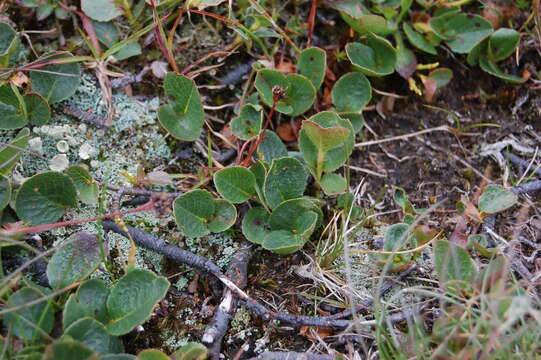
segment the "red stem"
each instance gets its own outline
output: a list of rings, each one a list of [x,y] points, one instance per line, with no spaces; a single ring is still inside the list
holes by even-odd
[[[315,19],[317,8],[317,0],[312,0],[311,5],[309,16],[308,27],[308,34],[307,47],[310,47],[312,42],[312,38],[315,24]]]
[[[262,130],[259,136],[255,142],[251,146],[247,155],[243,161],[242,160],[241,166],[248,167],[251,163],[253,154],[263,139],[264,140],[266,137],[266,130],[270,124],[271,119],[278,101],[278,97],[273,96],[273,103],[271,108],[267,116],[266,121]],[[242,150],[241,152],[240,154],[242,154]]]

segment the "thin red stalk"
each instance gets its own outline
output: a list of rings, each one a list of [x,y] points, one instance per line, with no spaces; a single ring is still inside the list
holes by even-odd
[[[236,163],[240,165],[241,163],[241,161],[242,155],[246,149],[247,145],[257,138],[257,136],[254,136],[245,141],[240,150],[238,150],[237,159]]]
[[[69,7],[61,2],[57,2],[60,6],[69,12],[75,13],[76,15],[80,17],[85,31],[90,39],[95,50],[100,56],[103,54],[99,41],[91,21],[83,12],[73,9]]]
[[[252,158],[253,154],[256,150],[262,140],[266,138],[266,130],[270,124],[276,106],[279,99],[275,96],[273,96],[273,103],[271,108],[267,116],[266,121],[262,130],[259,136],[256,141],[252,144],[248,153],[241,165],[246,167],[250,165]]]
[[[56,228],[70,226],[100,220],[108,219],[132,213],[147,211],[153,209],[156,202],[156,200],[152,199],[144,204],[134,209],[124,211],[120,211],[95,217],[84,219],[64,221],[50,224],[46,224],[34,226],[18,229],[1,231],[0,235],[4,235],[9,236],[9,235],[18,234],[37,233],[51,230]]]
[[[312,38],[314,30],[315,23],[315,19],[317,8],[317,0],[312,0],[311,5],[309,16],[308,27],[308,34],[307,47],[310,47],[312,42]]]
[[[186,12],[187,11],[191,13],[196,13],[198,14],[212,17],[234,26],[238,27],[242,27],[242,24],[233,20],[217,14],[201,10],[183,8],[179,10],[182,12]]]

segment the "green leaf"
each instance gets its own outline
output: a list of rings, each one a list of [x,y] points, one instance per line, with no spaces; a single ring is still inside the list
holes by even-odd
[[[204,115],[203,108],[198,90],[194,81],[184,76],[169,72],[166,75],[164,84],[165,94],[173,98],[169,103],[161,106],[158,111],[158,118],[163,127],[175,138],[185,141],[195,141],[200,135],[201,130],[204,123]]]
[[[136,360],[136,358],[134,355],[128,354],[106,354],[108,355],[103,355],[98,358],[100,360]]]
[[[403,45],[398,48],[397,55],[397,60],[395,66],[396,72],[400,74],[403,78],[407,80],[416,71],[417,63],[417,59],[414,53]]]
[[[498,66],[497,64],[484,57],[479,57],[479,64],[482,70],[507,82],[514,84],[519,84],[524,82],[528,79],[517,76],[504,73]]]
[[[273,160],[265,180],[264,187],[264,195],[268,206],[272,209],[276,208],[279,204],[286,200],[302,197],[306,188],[308,175],[301,162],[294,158],[288,157]]]
[[[352,17],[344,13],[341,13],[342,17],[347,24],[354,30],[361,35],[365,35],[371,33],[381,35],[387,35],[395,31],[390,25],[384,17],[377,15],[372,14],[364,15],[357,18]]]
[[[199,343],[195,342],[189,342],[176,351],[171,355],[174,360],[205,360],[207,357],[207,348],[203,345]]]
[[[5,22],[0,22],[0,68],[8,67],[10,59],[16,51],[20,42],[17,33],[10,25]]]
[[[112,335],[118,336],[126,334],[138,325],[142,324],[149,317],[152,310],[159,300],[163,298],[169,287],[169,283],[165,277],[158,276],[151,271],[140,269],[133,269],[121,278],[111,289],[110,295],[107,300],[107,308],[112,320],[106,324],[107,331]]]
[[[0,174],[5,176],[9,175],[21,156],[21,151],[16,148],[5,146],[0,152]],[[9,144],[15,146],[19,148],[26,148],[29,139],[30,131],[28,128],[23,128],[17,135]]]
[[[394,190],[393,199],[397,205],[399,205],[404,213],[405,214],[412,215],[416,215],[417,213],[413,205],[408,198],[406,193],[405,190],[399,187],[394,187]]]
[[[290,230],[288,231],[297,230],[298,232],[299,226],[298,219],[300,214],[312,212],[318,215],[315,224],[314,230],[321,226],[323,219],[323,214],[320,208],[312,201],[306,198],[301,198],[297,199],[291,199],[284,202],[274,209],[268,220],[269,225],[272,230]]]
[[[231,121],[231,129],[234,134],[239,138],[245,141],[259,134],[261,130],[263,122],[263,113],[260,106],[249,104],[245,104],[241,109],[239,116],[235,118]]]
[[[452,292],[455,289],[461,289],[470,286],[476,275],[477,271],[475,264],[466,250],[455,244],[445,240],[439,240],[434,245],[434,266],[440,282],[445,289]]]
[[[383,247],[383,251],[391,252],[395,252],[405,250],[410,243],[411,236],[408,232],[408,224],[402,223],[392,224],[385,232]],[[381,261],[386,262],[390,256],[392,259],[392,263],[393,267],[403,265],[407,263],[412,257],[412,252],[407,254],[395,254],[397,255],[382,254],[380,257]]]
[[[68,359],[87,360],[94,360],[98,357],[93,351],[86,346],[76,341],[72,340],[65,339],[61,339],[54,342],[47,347],[43,355],[42,360],[64,360]]]
[[[485,188],[482,194],[479,199],[478,208],[482,213],[489,214],[493,214],[501,212],[506,210],[516,204],[518,200],[518,196],[510,191],[498,185],[490,185]]]
[[[82,166],[75,165],[70,167],[66,170],[66,174],[71,178],[75,187],[80,200],[86,204],[96,204],[98,200],[99,192],[99,188],[97,182],[93,179],[88,171]]]
[[[73,323],[64,331],[63,336],[68,336],[77,341],[85,345],[93,351],[103,354],[121,352],[122,350],[122,345],[118,338],[110,335],[103,324],[90,317],[85,317],[80,319],[79,319]]]
[[[270,164],[273,160],[279,158],[284,157],[288,155],[287,149],[286,147],[277,134],[270,130],[265,130],[265,138],[261,142],[258,147],[258,154],[263,161]]]
[[[343,112],[357,112],[363,109],[369,102],[372,96],[372,89],[370,83],[366,77],[366,76],[361,73],[355,72],[357,73],[349,73],[342,76],[334,85],[331,92],[332,100],[338,111]]]
[[[488,55],[489,59],[495,62],[503,60],[513,54],[520,40],[520,33],[512,29],[505,28],[501,28],[490,35],[488,42]]]
[[[255,188],[257,193],[260,200],[264,202],[265,200],[263,192],[264,183],[267,171],[264,164],[260,161],[258,161],[253,164],[249,168],[255,178]]]
[[[93,26],[97,37],[100,42],[109,48],[120,40],[120,36],[119,31],[115,24],[111,22],[91,21]]]
[[[36,175],[25,181],[19,190],[16,199],[15,206],[15,210],[20,219],[33,225],[38,225],[52,223],[56,221],[63,216],[67,207],[76,205],[76,190],[74,184],[68,176],[58,172],[47,172]]]
[[[155,349],[147,349],[142,351],[137,355],[136,360],[171,360],[167,355],[160,351]]]
[[[20,101],[20,95],[15,93],[15,91],[10,84],[5,84],[0,87],[0,129],[8,130],[22,128],[28,123],[28,119],[25,108],[25,104]]]
[[[321,186],[323,190],[326,195],[336,195],[345,192],[347,189],[347,182],[345,178],[340,175],[333,173],[328,173],[323,175],[320,182]]]
[[[288,255],[293,253],[297,251],[303,247],[305,240],[302,236],[294,234],[292,232],[285,230],[279,230],[277,231],[273,231],[267,234],[264,239],[262,245],[266,249],[281,255]]]
[[[68,286],[89,276],[98,266],[100,262],[100,254],[98,237],[81,231],[70,236],[69,240],[73,240],[73,242],[62,247],[55,252],[47,266],[47,277],[52,288],[59,289]]]
[[[106,304],[107,297],[109,296],[109,289],[101,279],[91,279],[83,283],[77,290],[76,294],[71,294],[64,307],[63,314],[63,328],[66,329],[73,323],[79,319],[85,317],[91,317],[104,324],[108,322],[110,318],[107,311]]]
[[[338,114],[342,119],[346,119],[349,120],[354,130],[354,133],[357,134],[361,131],[364,125],[364,116],[360,113],[343,112]]]
[[[178,226],[183,234],[188,237],[198,237],[207,235],[210,231],[206,225],[214,215],[216,208],[215,202],[211,194],[205,190],[192,190],[179,197],[174,201],[173,208],[174,215]]]
[[[482,17],[477,15],[452,12],[440,16],[434,17],[430,20],[429,25],[438,36],[442,38],[453,52],[464,54],[469,53],[476,45],[493,32],[492,24]]]
[[[256,207],[248,210],[248,211],[244,216],[242,222],[242,231],[245,237],[250,241],[258,244],[262,244],[265,236],[270,232],[270,226],[268,222],[269,215],[267,211],[262,208]]]
[[[9,179],[2,175],[0,175],[0,214],[9,203],[9,202],[11,198],[11,190],[12,192],[11,185]]]
[[[432,79],[435,83],[437,89],[441,88],[447,85],[451,80],[453,76],[453,73],[451,69],[447,68],[439,68],[430,72],[428,76],[428,79]]]
[[[135,56],[142,54],[142,50],[140,45],[137,39],[133,39],[133,40],[127,42],[115,52],[113,52],[113,56],[117,61],[121,61],[129,58]]]
[[[379,76],[388,75],[394,72],[394,70],[397,58],[396,51],[393,47],[390,42],[383,38],[373,34],[368,34],[366,45],[355,42],[348,43],[346,46],[346,53],[354,68],[369,76]]]
[[[44,125],[48,123],[51,117],[51,111],[49,105],[44,97],[36,93],[29,93],[24,96],[28,119],[31,125],[35,126],[39,126]]]
[[[486,38],[480,42],[468,53],[467,58],[467,63],[472,66],[477,65],[478,65],[480,56],[486,56],[486,55],[488,51],[488,46],[489,38]]]
[[[302,75],[294,74],[285,75],[275,70],[264,69],[257,72],[255,86],[258,91],[261,98],[266,105],[270,106],[274,103],[273,89],[280,88],[282,92],[285,96],[277,101],[276,106],[276,111],[292,116],[296,116],[302,114],[311,107],[315,100],[316,89],[308,79]]]
[[[437,49],[425,39],[425,37],[417,32],[407,23],[403,23],[403,29],[406,36],[411,44],[418,49],[433,55],[437,55]]]
[[[106,22],[111,20],[123,14],[122,9],[116,5],[114,0],[81,0],[81,8],[86,15],[92,19],[98,21]]]
[[[255,193],[255,177],[249,169],[239,166],[235,166],[222,169],[214,174],[214,183],[218,192],[227,200],[233,203],[241,203],[250,199]]]
[[[26,306],[18,310],[6,314],[4,318],[4,326],[11,326],[12,333],[19,338],[23,340],[33,341],[42,338],[44,333],[48,334],[52,331],[54,321],[52,304],[46,301],[43,301],[30,306]],[[25,287],[12,294],[8,300],[7,309],[26,305],[27,303],[41,299],[44,295],[36,289]]]
[[[303,122],[299,137],[299,143],[301,152],[306,162],[310,166],[315,177],[319,181],[323,172],[327,172],[334,171],[345,163],[352,151],[354,144],[354,132],[351,123],[347,120],[340,118],[336,113],[328,112],[321,112],[304,121]]]
[[[80,83],[80,66],[77,62],[46,66],[35,71],[31,71],[30,76],[33,90],[41,95],[51,104],[64,100],[70,97],[74,94]],[[73,55],[66,53],[67,54],[56,55],[40,58],[43,61],[50,61],[56,59],[73,58]]]
[[[213,218],[211,218],[207,225],[210,231],[214,233],[222,232],[228,229],[235,224],[237,213],[236,208],[229,202],[225,200],[215,200],[215,204],[216,208]]]
[[[303,75],[310,80],[315,89],[318,90],[323,82],[325,76],[326,62],[326,55],[325,51],[320,48],[315,47],[311,47],[304,50],[300,54],[297,66],[297,70],[299,74]]]

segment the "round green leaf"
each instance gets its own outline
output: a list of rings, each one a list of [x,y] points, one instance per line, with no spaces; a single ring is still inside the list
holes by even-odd
[[[81,7],[84,13],[93,20],[100,21],[104,22],[109,21],[123,14],[123,12],[121,8],[117,6],[114,0],[81,0]]]
[[[262,208],[251,208],[244,216],[242,222],[242,231],[245,237],[250,241],[258,244],[262,244],[265,236],[270,230],[270,226],[268,225],[268,221],[269,215],[267,211]]]
[[[510,56],[515,50],[520,40],[520,33],[515,30],[506,28],[501,28],[496,31],[489,37],[488,44],[488,55],[491,60],[495,62],[503,60]]]
[[[288,157],[273,160],[265,180],[264,187],[264,195],[268,206],[272,209],[276,208],[279,204],[286,200],[302,197],[306,188],[308,175],[301,162],[294,158]]]
[[[173,360],[203,360],[207,358],[207,348],[203,345],[199,343],[193,342],[189,342],[176,351],[172,355]]]
[[[467,286],[471,284],[477,273],[476,265],[467,251],[458,245],[445,240],[439,240],[434,245],[434,266],[440,282],[445,288],[450,290],[450,286],[449,282],[453,282],[453,288],[457,286],[456,280],[464,285],[461,286]]]
[[[482,70],[490,74],[499,78],[504,81],[515,84],[519,84],[524,82],[528,79],[513,75],[505,73],[499,68],[497,64],[484,57],[479,57],[479,65]]]
[[[360,71],[369,76],[379,76],[388,75],[394,72],[397,57],[396,52],[390,42],[383,38],[372,34],[367,35],[367,45],[355,42],[346,44],[346,53],[353,66]]]
[[[249,169],[239,166],[235,166],[222,169],[214,174],[214,183],[221,196],[233,203],[241,203],[246,201],[252,197],[255,193],[255,177]]]
[[[358,33],[362,35],[366,34],[371,33],[382,35],[386,35],[392,33],[394,30],[389,24],[385,18],[381,16],[372,14],[364,15],[357,18],[353,18],[345,13],[341,13],[342,17],[347,24],[354,30]]]
[[[261,130],[262,125],[263,121],[263,113],[260,106],[249,104],[245,104],[242,108],[238,117],[234,118],[231,122],[231,129],[234,134],[239,138],[243,140],[247,140],[254,136],[258,135]]]
[[[288,155],[287,148],[277,134],[270,130],[265,130],[265,138],[261,142],[258,147],[258,154],[263,161],[270,164],[272,160],[283,157]]]
[[[310,80],[316,90],[319,89],[324,80],[326,65],[326,55],[325,51],[320,48],[314,47],[303,50],[300,55],[297,66],[297,70],[299,74],[303,75]]]
[[[300,214],[311,212],[316,213],[317,217],[314,230],[321,226],[323,219],[323,214],[320,208],[311,200],[304,198],[297,199],[288,200],[280,204],[272,213],[269,217],[268,222],[272,230],[285,230],[292,231],[294,230],[299,231],[301,225],[300,224],[298,218]]]
[[[2,175],[0,175],[0,214],[4,208],[8,205],[11,198],[11,185],[9,179]]]
[[[176,222],[183,234],[188,237],[198,237],[206,235],[211,231],[207,228],[207,224],[214,216],[216,208],[215,202],[211,194],[205,190],[193,190],[179,197],[174,201],[173,210]]]
[[[79,319],[85,317],[91,317],[104,324],[108,322],[110,318],[107,312],[106,301],[109,294],[109,289],[101,279],[92,279],[83,283],[77,290],[76,294],[71,294],[64,307],[63,314],[63,328],[66,329],[73,323]]]
[[[335,112],[321,112],[304,121],[303,122],[299,137],[299,144],[301,152],[305,160],[318,180],[320,179],[323,172],[333,171],[344,164],[347,160],[353,149],[354,143],[354,133],[352,125],[348,120],[340,118]]]
[[[51,104],[64,100],[70,97],[74,94],[80,83],[80,65],[77,63],[67,63],[65,64],[51,65],[38,69],[41,71],[31,71],[30,76],[33,90],[41,95]],[[49,61],[57,59],[72,58],[74,55],[68,54],[55,55],[39,59],[45,61]]]
[[[69,336],[73,339],[85,345],[93,351],[105,354],[118,352],[122,351],[122,346],[118,339],[108,333],[103,324],[90,317],[84,317],[74,322],[64,331],[63,336]]]
[[[97,182],[93,179],[88,171],[84,167],[75,165],[70,167],[66,170],[66,174],[70,177],[73,182],[78,194],[79,198],[83,203],[88,204],[96,204],[98,200],[99,192],[99,188]]]
[[[8,67],[11,56],[16,52],[19,46],[20,42],[17,33],[10,25],[5,22],[0,22],[0,68],[4,67]]]
[[[5,22],[0,22],[0,56],[6,55],[8,52],[13,41],[16,39],[17,35],[16,31],[8,24]]]
[[[51,113],[49,105],[43,96],[36,93],[29,93],[24,96],[28,118],[31,124],[35,126],[39,126],[44,125],[49,122],[51,117]]]
[[[111,289],[110,295],[107,300],[107,308],[112,320],[106,324],[107,331],[112,335],[123,335],[129,332],[138,325],[142,324],[149,317],[152,310],[157,303],[165,294],[169,286],[169,283],[166,278],[159,276],[150,271],[141,269],[133,269],[120,279]]]
[[[28,123],[28,118],[25,112],[24,103],[22,102],[19,94],[15,93],[16,89],[13,89],[10,84],[5,84],[0,87],[0,129],[4,129],[8,130],[22,128]]]
[[[345,178],[337,174],[332,173],[328,173],[323,175],[320,182],[322,188],[326,195],[334,195],[342,193],[347,190],[347,182]]]
[[[280,230],[276,231],[272,231],[266,235],[263,241],[262,246],[266,249],[281,255],[288,255],[293,253],[297,251],[303,247],[305,241],[300,235],[296,235],[289,231],[285,230]]]
[[[349,120],[354,130],[355,134],[359,133],[362,129],[364,125],[364,116],[360,113],[356,113],[345,112],[337,114],[343,119],[345,119]]]
[[[46,301],[43,301],[30,306],[26,306],[18,310],[6,314],[4,318],[4,326],[10,326],[14,335],[23,340],[33,341],[43,337],[43,332],[48,334],[52,330],[54,321],[52,304]],[[44,296],[42,293],[35,289],[26,287],[19,290],[10,296],[8,300],[7,309],[22,306],[32,301],[36,301]]]
[[[447,68],[439,68],[430,72],[427,79],[431,79],[435,82],[436,86],[436,90],[437,89],[441,88],[447,85],[451,80],[453,76],[453,73],[451,69]]]
[[[357,73],[348,73],[341,77],[334,85],[331,92],[332,100],[338,111],[345,112],[357,112],[363,109],[370,101],[372,94],[372,89],[370,83],[366,77],[361,73],[355,72]]]
[[[160,351],[155,349],[147,349],[142,351],[137,355],[136,360],[171,360],[167,355]]]
[[[295,74],[284,75],[276,70],[264,69],[259,71],[256,76],[255,85],[264,103],[269,106],[272,106],[274,100],[273,93],[273,89],[280,87],[285,96],[278,101],[277,100],[276,111],[292,116],[296,116],[302,114],[311,107],[315,100],[316,89],[308,79],[304,76]]]
[[[68,359],[87,360],[93,360],[97,358],[97,354],[96,354],[90,349],[86,346],[76,341],[72,340],[65,339],[61,339],[54,342],[47,347],[43,355],[42,360],[64,360]]]
[[[256,184],[255,183],[255,188],[259,198],[262,201],[264,201],[264,196],[263,191],[264,183],[267,171],[267,170],[264,164],[260,161],[256,161],[255,163],[251,165],[249,169],[252,173],[254,175]]]
[[[482,17],[477,15],[456,12],[453,12],[432,18],[429,23],[434,32],[443,39],[452,51],[458,53],[469,53],[476,45],[493,32],[492,24]]]
[[[106,354],[108,355],[103,355],[98,358],[100,360],[134,360],[137,358],[133,355],[129,354]]]
[[[424,38],[424,36],[415,31],[408,23],[403,23],[403,29],[405,34],[411,44],[418,49],[433,55],[437,55],[437,49]]]
[[[235,206],[229,202],[225,200],[215,200],[215,204],[216,208],[214,216],[210,220],[207,226],[211,232],[216,233],[222,232],[228,229],[235,224],[237,213]]]
[[[198,90],[194,81],[184,76],[169,72],[166,75],[164,85],[165,94],[173,98],[168,104],[160,106],[158,113],[159,120],[163,127],[175,138],[185,141],[195,141],[200,135],[201,130],[204,123],[204,115],[203,108]]]
[[[479,199],[478,207],[480,211],[486,214],[493,214],[501,212],[513,206],[518,200],[517,195],[499,185],[490,185],[485,188],[482,194]]]
[[[68,286],[89,276],[98,266],[100,262],[100,250],[97,236],[83,232],[79,232],[70,236],[69,240],[74,241],[62,247],[55,252],[48,264],[47,269],[47,277],[52,288],[59,289]]]
[[[62,217],[67,207],[76,205],[76,190],[74,184],[68,176],[57,172],[48,172],[36,175],[25,181],[19,190],[16,198],[15,209],[18,216],[24,221],[33,225],[38,225],[52,223]]]
[[[21,154],[21,150],[13,147],[9,147],[5,146],[0,151],[0,174],[5,176],[9,175],[19,159]],[[14,140],[10,141],[10,145],[13,145],[19,148],[27,148],[30,132],[29,128],[23,128],[17,135]]]
[[[400,74],[403,78],[407,80],[416,71],[417,63],[417,59],[414,53],[409,49],[403,45],[398,48],[397,54],[397,60],[395,66],[396,72]]]
[[[114,23],[110,22],[92,21],[93,26],[97,37],[100,42],[109,48],[116,44],[120,39],[120,34],[118,29]]]

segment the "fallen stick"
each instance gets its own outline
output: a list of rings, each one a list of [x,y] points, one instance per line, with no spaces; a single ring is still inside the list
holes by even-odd
[[[265,352],[255,357],[253,357],[247,360],[331,360],[335,359],[335,355],[322,355],[309,353],[291,352]]]

